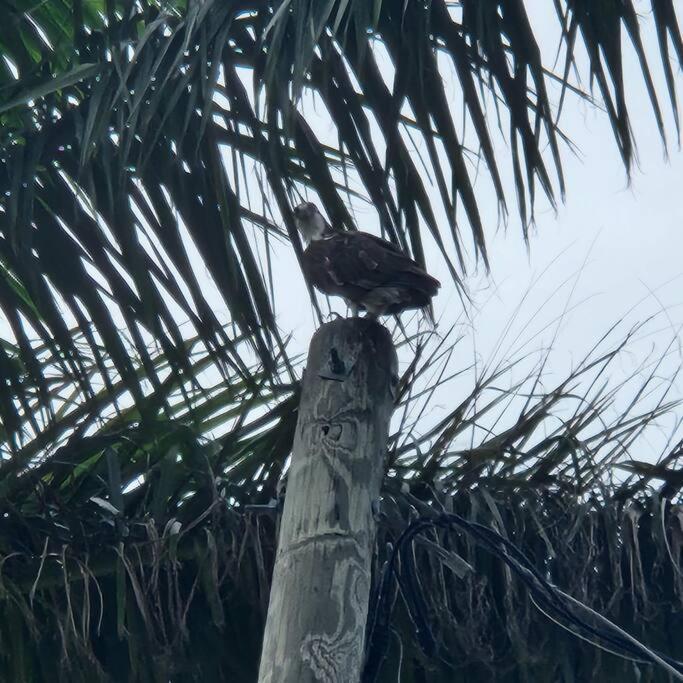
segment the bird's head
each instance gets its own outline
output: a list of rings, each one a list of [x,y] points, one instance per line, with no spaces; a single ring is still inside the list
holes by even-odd
[[[321,239],[332,230],[318,209],[316,205],[311,202],[304,202],[295,207],[293,211],[296,225],[307,243],[309,242]]]

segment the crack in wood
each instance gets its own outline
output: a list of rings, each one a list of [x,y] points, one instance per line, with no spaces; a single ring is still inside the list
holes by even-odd
[[[348,543],[357,547],[366,541],[366,534],[362,533],[354,533],[348,530],[332,530],[323,532],[312,534],[294,541],[285,549],[278,553],[278,556],[284,555],[294,554],[302,550],[307,549],[311,545],[319,543],[323,544],[332,542],[337,543],[341,542]]]

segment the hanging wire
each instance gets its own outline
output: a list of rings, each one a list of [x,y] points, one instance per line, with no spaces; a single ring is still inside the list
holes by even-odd
[[[415,629],[417,641],[425,655],[455,669],[455,665],[437,652],[436,641],[428,622],[426,606],[414,561],[412,543],[416,536],[428,529],[437,528],[448,530],[458,529],[468,534],[483,547],[506,564],[509,568],[528,588],[532,602],[541,613],[566,630],[602,649],[637,663],[654,664],[664,669],[676,680],[683,681],[683,663],[648,647],[606,618],[545,580],[526,555],[507,539],[487,526],[469,521],[455,513],[441,513],[431,518],[421,517],[412,522],[402,533],[390,551],[382,571],[377,589],[371,603],[365,667],[363,674],[363,683],[375,683],[388,649],[390,622],[396,595],[395,585],[391,578],[396,579]],[[396,567],[399,556],[401,571]]]

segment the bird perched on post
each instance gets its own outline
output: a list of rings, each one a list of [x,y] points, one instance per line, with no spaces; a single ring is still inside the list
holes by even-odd
[[[354,316],[358,316],[360,310],[365,310],[368,316],[374,318],[385,315],[398,314],[407,309],[428,308],[440,285],[439,281],[428,274],[413,260],[392,243],[364,232],[338,230],[330,226],[313,203],[305,201],[294,209],[295,222],[307,245],[302,260],[304,273],[310,283],[323,293],[344,297]]]

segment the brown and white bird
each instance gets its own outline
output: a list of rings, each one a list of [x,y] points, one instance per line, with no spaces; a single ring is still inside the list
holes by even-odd
[[[398,314],[405,310],[429,307],[432,298],[436,295],[441,283],[426,272],[413,260],[392,243],[364,232],[338,230],[330,226],[313,203],[305,201],[294,209],[296,225],[307,244],[302,261],[304,273],[310,283],[323,293],[343,297],[356,317],[360,310],[365,310],[368,316],[374,318],[385,315]]]

